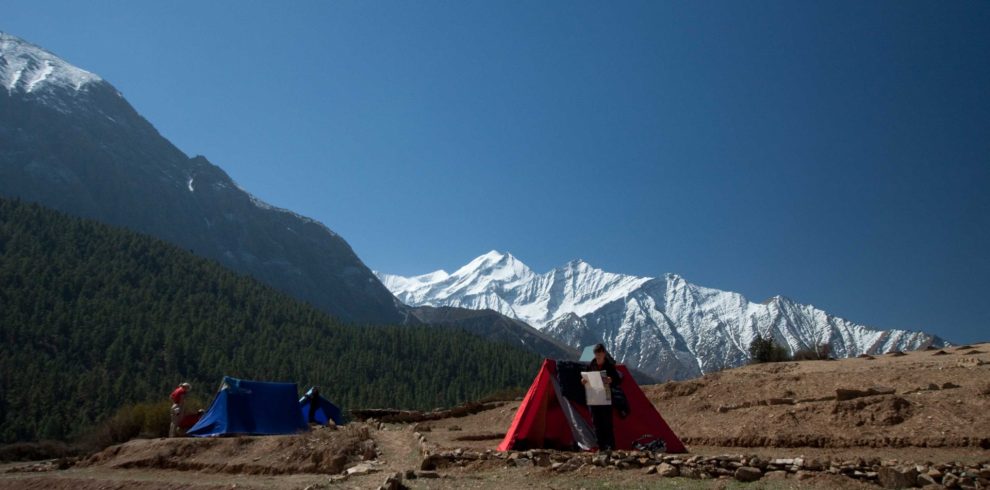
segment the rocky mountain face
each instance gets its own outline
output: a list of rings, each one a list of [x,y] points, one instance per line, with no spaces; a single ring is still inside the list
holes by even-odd
[[[763,303],[754,303],[739,294],[695,285],[672,273],[656,278],[609,273],[578,260],[543,274],[536,273],[510,254],[493,251],[479,257],[453,273],[439,271],[411,278],[376,272],[386,286],[402,301],[411,305],[450,306],[477,309],[487,308],[524,322],[574,348],[602,341],[617,359],[657,379],[685,379],[749,362],[748,347],[756,335],[770,336],[792,352],[828,343],[834,356],[845,357],[946,345],[944,340],[923,332],[874,329],[837,317],[819,309],[776,296]]]
[[[0,195],[32,201],[83,217],[91,218],[162,238],[252,276],[347,321],[365,323],[400,323],[405,317],[404,308],[361,261],[344,239],[317,221],[268,205],[238,187],[224,171],[201,156],[190,158],[158,133],[109,83],[94,74],[71,65],[50,52],[11,35],[0,34]]]

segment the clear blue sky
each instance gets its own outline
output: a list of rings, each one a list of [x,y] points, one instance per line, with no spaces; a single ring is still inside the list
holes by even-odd
[[[276,205],[319,219],[343,235],[370,267],[403,275],[454,268],[491,249],[509,251],[541,273],[577,257],[610,271],[646,275],[676,272],[696,283],[741,292],[757,302],[778,293],[872,327],[925,329],[957,342],[990,340],[990,77],[990,3],[885,1],[761,2],[466,2],[185,2],[62,2],[4,1],[0,29],[30,40],[107,79],[172,142],[190,155],[203,154],[251,192]]]

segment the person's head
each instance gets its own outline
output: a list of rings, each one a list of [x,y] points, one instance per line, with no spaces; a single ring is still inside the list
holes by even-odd
[[[184,388],[187,390],[191,390],[192,387],[190,383],[186,382],[184,382],[179,385],[179,386]]]
[[[603,366],[608,358],[608,354],[603,344],[599,343],[594,346],[593,351],[595,358],[596,363]]]

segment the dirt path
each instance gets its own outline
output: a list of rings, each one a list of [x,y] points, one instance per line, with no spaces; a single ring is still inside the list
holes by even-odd
[[[389,471],[400,472],[410,469],[417,470],[422,460],[418,445],[413,433],[413,426],[409,424],[396,424],[386,426],[385,430],[374,431],[372,435],[381,451],[380,460]]]

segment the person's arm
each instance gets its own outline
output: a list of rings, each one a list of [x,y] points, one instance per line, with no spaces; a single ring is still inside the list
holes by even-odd
[[[614,366],[607,366],[606,373],[609,378],[611,378],[610,386],[619,386],[622,381],[622,376]]]

